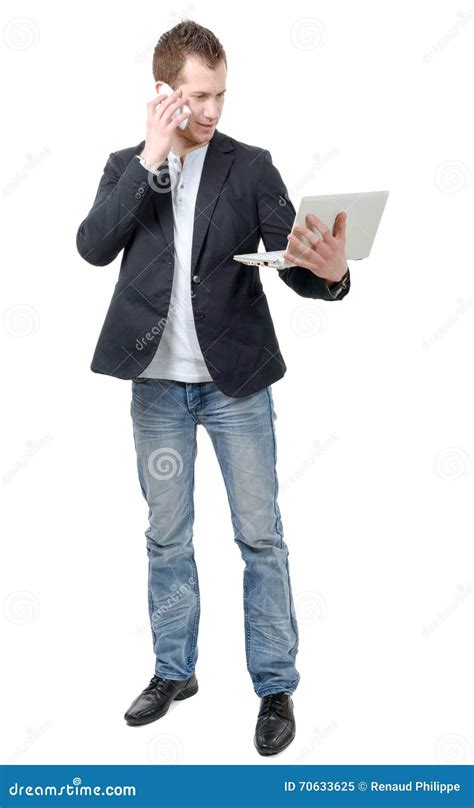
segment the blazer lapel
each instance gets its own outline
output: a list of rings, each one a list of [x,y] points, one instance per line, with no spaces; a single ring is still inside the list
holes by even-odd
[[[224,183],[234,159],[233,152],[234,148],[229,138],[216,129],[207,149],[196,201],[194,221],[191,269],[193,275],[208,230],[212,223],[212,217],[214,209],[220,194],[225,193]],[[153,178],[154,188],[152,199],[158,225],[162,231],[166,246],[172,254],[174,250],[174,224],[170,174],[167,161],[164,161],[162,170],[159,178]],[[144,148],[143,140],[136,149],[137,154]]]
[[[191,277],[194,273],[197,262],[208,230],[212,225],[212,216],[219,197],[226,190],[224,183],[235,158],[232,153],[234,149],[229,138],[216,130],[207,150],[203,166],[202,173],[197,195],[195,209],[192,252],[191,267]]]

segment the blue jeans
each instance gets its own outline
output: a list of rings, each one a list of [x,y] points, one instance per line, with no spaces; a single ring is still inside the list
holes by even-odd
[[[277,501],[278,485],[276,470],[275,409],[270,385],[244,398],[228,397],[212,382],[192,383],[146,378],[132,380],[131,412],[140,486],[149,508],[149,525],[145,532],[148,560],[148,604],[154,651],[156,656],[155,675],[171,679],[188,679],[194,671],[198,655],[197,643],[200,612],[200,593],[193,544],[194,500],[194,470],[197,451],[196,431],[199,424],[203,425],[211,438],[225,483],[236,543],[244,560],[243,593],[245,643],[247,666],[255,691],[259,697],[282,691],[292,694],[301,678],[295,666],[298,643],[298,631],[289,575],[288,548],[283,539],[281,516]]]

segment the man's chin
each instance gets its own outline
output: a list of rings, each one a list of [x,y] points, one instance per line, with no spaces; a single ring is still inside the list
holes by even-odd
[[[192,130],[193,135],[197,137],[201,140],[211,137],[214,133],[216,126],[216,124],[208,128],[207,127],[203,127],[198,124],[194,124]]]

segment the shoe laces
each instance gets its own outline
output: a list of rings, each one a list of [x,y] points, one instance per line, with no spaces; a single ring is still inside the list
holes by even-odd
[[[149,685],[144,689],[147,691],[154,689],[160,690],[160,686],[165,680],[161,677],[154,675],[150,681]],[[160,692],[164,692],[163,688]]]
[[[273,712],[281,714],[281,710],[286,702],[287,694],[283,692],[278,692],[263,697],[260,712],[260,716],[266,716]]]

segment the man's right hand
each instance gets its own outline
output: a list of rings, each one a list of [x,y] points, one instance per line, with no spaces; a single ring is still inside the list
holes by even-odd
[[[173,134],[180,122],[190,116],[190,113],[184,112],[180,116],[173,117],[173,112],[183,105],[182,92],[179,88],[171,95],[160,94],[147,104],[147,127],[145,145],[140,155],[151,168],[156,169],[168,156],[171,146],[171,142]]]

